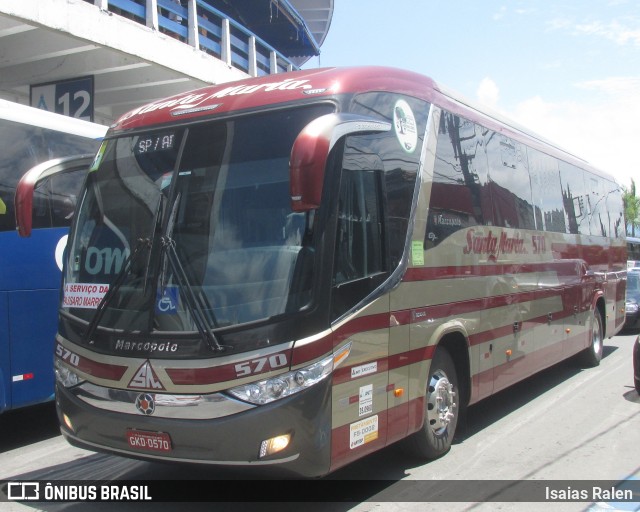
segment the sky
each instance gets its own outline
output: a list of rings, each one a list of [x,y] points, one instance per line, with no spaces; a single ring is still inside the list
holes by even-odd
[[[614,176],[619,184],[629,188],[633,177],[640,190],[640,21],[640,0],[501,0],[335,0],[333,18],[319,58],[311,59],[303,68],[334,66],[373,65],[393,66],[419,72],[475,101],[495,109]]]

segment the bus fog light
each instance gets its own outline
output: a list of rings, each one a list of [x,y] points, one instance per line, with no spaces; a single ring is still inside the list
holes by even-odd
[[[291,438],[291,434],[286,434],[284,435],[280,435],[264,441],[261,444],[259,457],[262,458],[279,452],[285,449],[289,445]]]
[[[66,414],[63,414],[63,421],[67,428],[73,432],[74,430],[71,420]]]

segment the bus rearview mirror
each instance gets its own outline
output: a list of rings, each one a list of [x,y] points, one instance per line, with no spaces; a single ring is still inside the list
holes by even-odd
[[[293,144],[289,163],[291,204],[293,212],[304,212],[316,209],[320,206],[326,163],[331,150],[339,139],[349,134],[362,133],[376,133],[389,131],[392,123],[354,114],[340,113],[335,113],[322,116],[309,123],[299,134]]]
[[[16,228],[20,237],[29,237],[31,233],[33,221],[33,200],[35,190],[40,183],[51,176],[59,173],[79,170],[83,168],[87,169],[93,160],[94,155],[77,155],[75,156],[53,159],[35,166],[26,172],[22,177],[17,185],[14,199],[14,203],[16,220]]]

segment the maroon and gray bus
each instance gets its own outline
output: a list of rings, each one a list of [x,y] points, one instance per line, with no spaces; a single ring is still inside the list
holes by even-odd
[[[399,440],[411,451],[429,459],[449,451],[462,409],[574,354],[590,366],[600,363],[604,339],[617,333],[624,323],[626,252],[621,190],[611,177],[521,127],[485,111],[418,74],[383,67],[303,71],[204,88],[143,106],[123,116],[109,131],[91,167],[77,208],[67,251],[56,347],[57,403],[64,436],[75,446],[127,456],[220,465],[281,467],[301,476],[321,476]]]

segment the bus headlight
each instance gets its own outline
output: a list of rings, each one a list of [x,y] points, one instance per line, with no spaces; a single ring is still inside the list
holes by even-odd
[[[81,384],[84,380],[79,377],[76,373],[67,367],[56,357],[54,364],[56,382],[62,386],[68,388]]]
[[[330,356],[309,366],[271,378],[231,388],[227,391],[236,398],[254,404],[266,404],[292,395],[312,386],[328,377],[336,367],[344,361],[350,352],[351,344],[350,342],[337,352]]]

